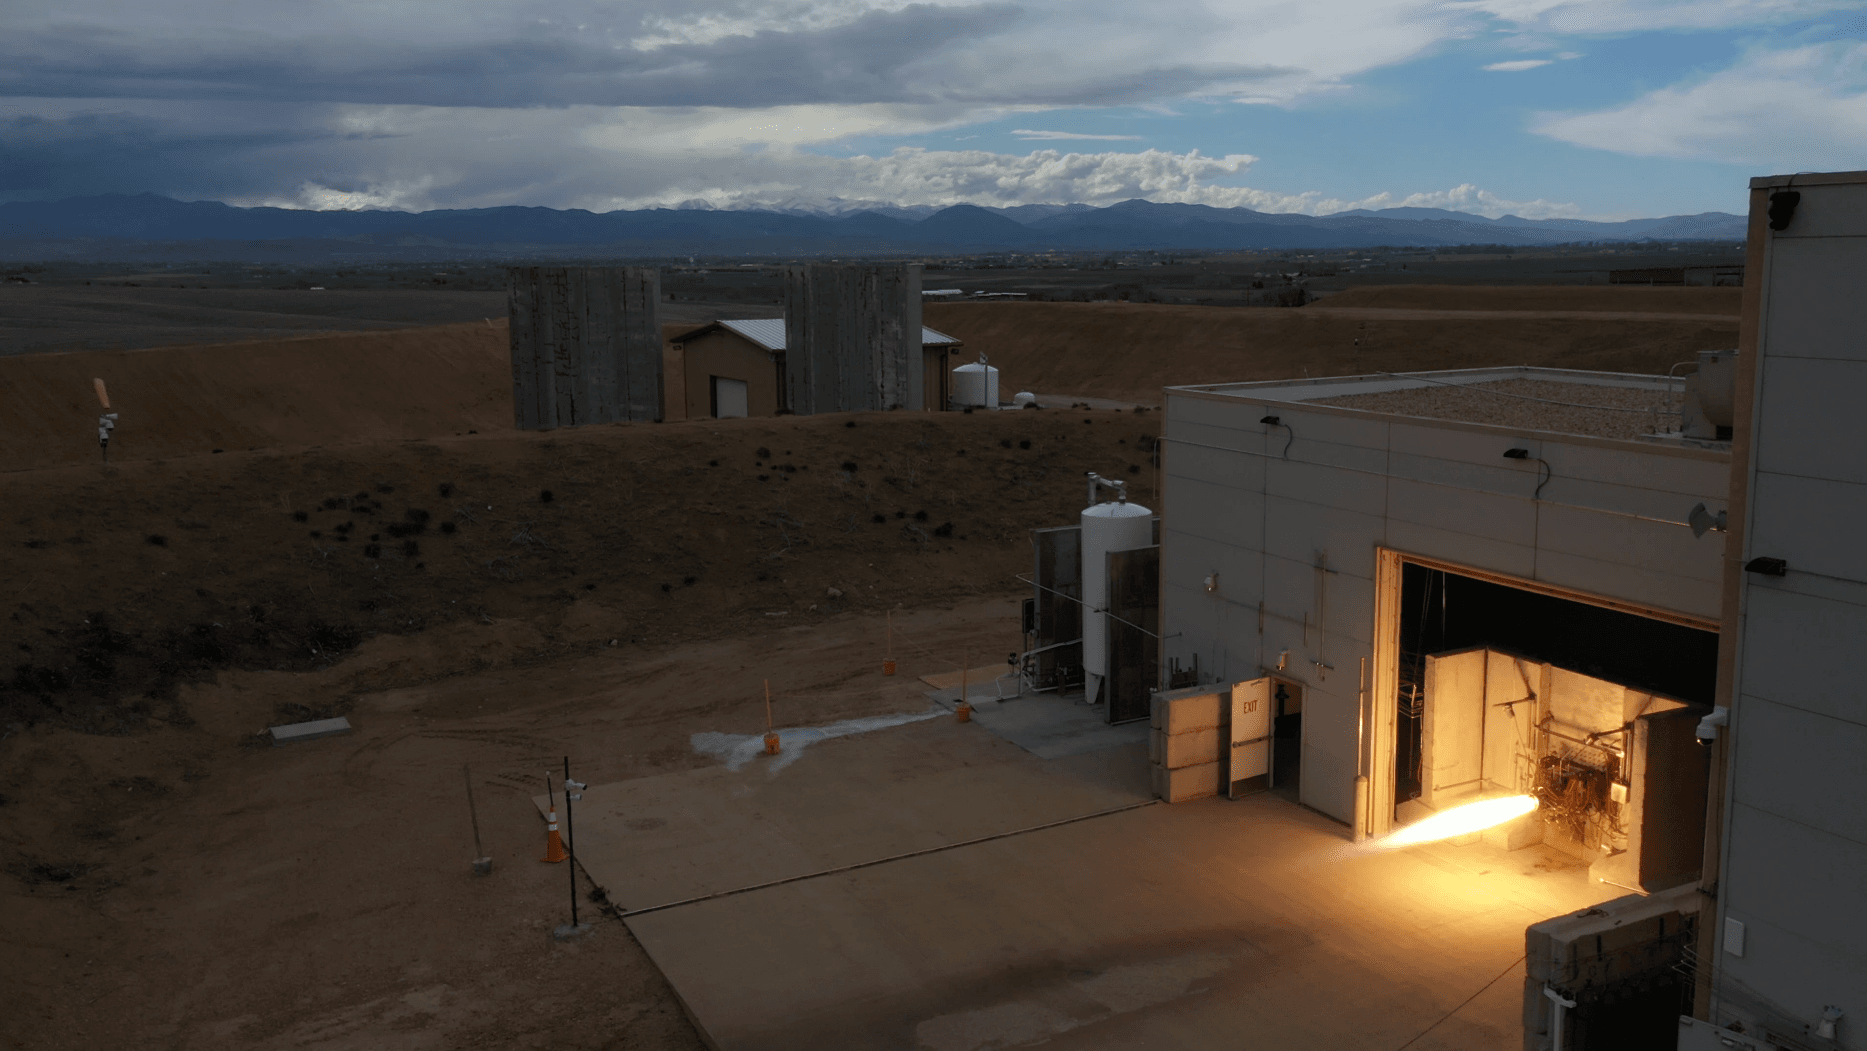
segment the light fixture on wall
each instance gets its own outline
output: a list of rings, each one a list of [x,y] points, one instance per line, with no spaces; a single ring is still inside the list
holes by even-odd
[[[1289,435],[1283,450],[1282,456],[1287,459],[1290,446],[1294,439],[1294,431],[1288,424],[1284,424],[1278,415],[1267,415],[1261,418],[1260,423],[1269,427],[1284,426]]]
[[[1533,495],[1532,500],[1540,499],[1541,490],[1553,476],[1553,470],[1546,461],[1539,457],[1534,457],[1528,448],[1522,447],[1514,447],[1502,453],[1505,458],[1516,460],[1534,460],[1539,464],[1541,475]]]
[[[1787,570],[1786,560],[1779,558],[1760,556],[1751,559],[1744,566],[1745,572],[1769,576],[1782,577],[1786,576]]]
[[[1204,578],[1203,583],[1204,590],[1209,593],[1216,593],[1219,581],[1219,573],[1215,570],[1211,574]]]
[[[1287,671],[1290,653],[1288,649],[1281,651],[1276,668],[1277,671]]]
[[[1710,513],[1705,503],[1701,502],[1692,509],[1688,516],[1688,521],[1696,538],[1701,537],[1708,531],[1724,532],[1727,528],[1727,511],[1720,511],[1715,514]]]

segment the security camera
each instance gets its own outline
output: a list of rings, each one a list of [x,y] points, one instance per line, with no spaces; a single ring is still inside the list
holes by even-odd
[[[1718,736],[1718,728],[1728,725],[1729,709],[1725,706],[1715,706],[1712,712],[1703,717],[1699,722],[1695,730],[1695,736],[1701,744],[1709,745]]]

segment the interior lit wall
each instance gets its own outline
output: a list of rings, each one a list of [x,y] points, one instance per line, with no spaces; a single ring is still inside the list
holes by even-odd
[[[1162,540],[1163,656],[1187,664],[1196,653],[1207,681],[1250,679],[1266,673],[1289,651],[1287,675],[1306,684],[1301,798],[1305,804],[1345,821],[1352,819],[1357,758],[1359,664],[1373,655],[1376,550],[1382,547],[1717,621],[1723,556],[1722,533],[1697,538],[1681,523],[1696,502],[1722,510],[1728,495],[1728,458],[1720,452],[1514,431],[1499,427],[1392,417],[1281,400],[1274,387],[1238,385],[1229,394],[1170,388],[1166,393]],[[1550,466],[1540,503],[1532,500],[1542,470],[1537,457]],[[1529,448],[1531,460],[1504,459],[1511,447]],[[1265,415],[1279,416],[1280,426],[1260,423]],[[1202,582],[1217,571],[1214,590]]]

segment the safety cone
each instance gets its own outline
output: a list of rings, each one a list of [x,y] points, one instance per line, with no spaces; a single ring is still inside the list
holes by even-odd
[[[565,849],[559,829],[556,815],[554,809],[548,812],[548,820],[547,843],[545,855],[541,860],[548,863],[556,863],[566,861],[569,856]]]

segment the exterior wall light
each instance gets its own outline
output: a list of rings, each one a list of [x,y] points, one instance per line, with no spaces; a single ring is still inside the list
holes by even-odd
[[[1762,575],[1780,577],[1786,576],[1787,566],[1785,559],[1766,557],[1756,557],[1747,562],[1744,567],[1745,571]]]
[[[1717,738],[1718,728],[1728,725],[1729,713],[1729,708],[1725,706],[1715,706],[1712,712],[1704,716],[1699,722],[1695,730],[1695,737],[1703,744],[1708,744]]]
[[[1219,574],[1216,570],[1203,579],[1203,584],[1204,590],[1209,593],[1217,593],[1219,578]]]
[[[1687,518],[1695,537],[1701,537],[1708,531],[1723,532],[1727,530],[1727,511],[1720,511],[1715,514],[1710,513],[1706,505],[1701,502],[1692,509]]]

